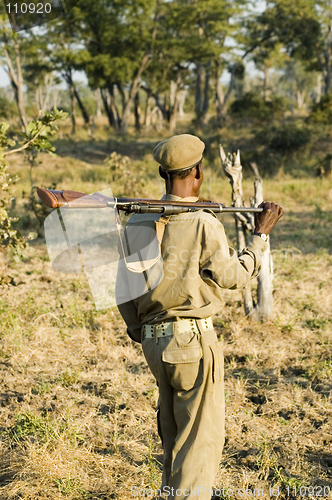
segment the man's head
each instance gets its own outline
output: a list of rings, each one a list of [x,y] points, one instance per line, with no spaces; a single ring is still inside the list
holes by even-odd
[[[159,171],[161,177],[165,179],[167,193],[171,194],[175,194],[182,197],[193,196],[198,196],[200,187],[203,180],[202,165],[202,158],[205,147],[205,145],[198,137],[187,134],[174,136],[169,139],[158,144],[153,151],[154,159],[160,164]]]

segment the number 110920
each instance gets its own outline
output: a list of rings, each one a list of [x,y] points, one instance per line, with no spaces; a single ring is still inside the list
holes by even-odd
[[[17,4],[19,3],[11,4],[10,3],[6,5],[6,6],[8,10],[8,13],[22,14],[29,13],[45,13],[49,14],[51,11],[51,4],[49,3],[44,4],[42,3],[37,3],[36,5],[33,3],[28,3],[30,4],[25,3]]]

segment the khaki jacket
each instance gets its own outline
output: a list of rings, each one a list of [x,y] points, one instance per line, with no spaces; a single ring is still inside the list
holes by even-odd
[[[184,318],[203,319],[216,313],[223,308],[223,289],[235,289],[245,287],[248,282],[259,273],[262,254],[268,246],[259,236],[253,236],[245,250],[239,255],[228,244],[223,225],[211,212],[198,211],[171,216],[165,230],[161,245],[161,258],[159,267],[162,266],[162,277],[156,286],[153,274],[158,270],[158,264],[155,265],[149,276],[146,291],[141,296],[130,299],[130,289],[134,288],[138,276],[129,272],[124,265],[119,265],[116,290],[120,313],[125,321],[130,334],[135,340],[140,340],[142,324],[153,324],[165,321],[172,321]],[[126,225],[136,231],[135,241],[138,245],[145,246],[139,241],[143,226],[155,229],[155,222],[161,216],[157,214],[133,215]],[[182,199],[173,195],[165,195],[163,199],[175,201]],[[182,201],[197,201],[197,198],[183,198]],[[149,289],[150,281],[154,281],[153,288]]]

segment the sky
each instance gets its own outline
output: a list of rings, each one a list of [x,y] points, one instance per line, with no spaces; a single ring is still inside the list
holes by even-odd
[[[10,83],[9,77],[1,65],[0,68],[0,87],[7,87]],[[255,6],[254,10],[259,12],[264,10],[266,4],[266,0],[255,0]],[[75,81],[87,83],[86,77],[83,71],[79,72],[75,72],[74,77]],[[255,74],[255,69],[253,64],[249,63],[247,66],[247,71],[251,74]],[[222,83],[225,84],[229,81],[229,74],[225,71],[222,79]]]

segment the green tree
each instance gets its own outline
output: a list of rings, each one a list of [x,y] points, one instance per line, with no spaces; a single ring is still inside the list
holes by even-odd
[[[244,22],[246,32],[245,43],[246,51],[245,56],[253,53],[253,59],[260,65],[265,64],[278,49],[278,47],[283,47],[283,51],[294,61],[302,61],[308,71],[321,71],[325,79],[325,92],[330,92],[332,75],[331,66],[332,41],[331,36],[332,0],[286,0],[268,1],[265,11],[260,14],[248,17]],[[272,63],[278,64],[277,60]]]
[[[6,72],[9,78],[14,94],[18,109],[23,131],[27,124],[27,120],[25,108],[23,86],[22,57],[24,60],[24,47],[26,47],[28,33],[14,33],[11,28],[8,19],[4,5],[1,1],[0,6],[0,64]]]
[[[51,50],[50,61],[56,71],[60,73],[67,85],[69,93],[71,106],[72,134],[76,132],[76,101],[80,109],[86,126],[89,126],[90,120],[89,114],[80,96],[77,85],[74,80],[74,71],[83,69],[88,56],[87,52],[82,45],[81,39],[82,31],[81,27],[83,21],[81,12],[79,8],[75,7],[65,14],[47,25],[47,32],[45,35],[48,41],[48,45]]]
[[[303,62],[292,58],[286,62],[285,67],[279,79],[278,84],[280,91],[286,95],[293,104],[300,110],[306,107],[307,101],[307,97],[311,95],[313,98],[317,98],[319,95],[317,87],[317,73],[313,71],[308,71],[308,70]]]
[[[89,56],[86,61],[85,66],[90,85],[93,89],[101,88],[103,101],[110,125],[115,128],[120,128],[123,132],[127,131],[130,114],[138,91],[142,83],[141,77],[151,62],[157,30],[159,6],[157,0],[141,0],[133,2],[129,0],[120,1],[116,0],[97,0],[93,2],[82,0],[80,4],[83,20],[83,29],[82,33]],[[121,100],[122,108],[121,113],[116,105],[115,96],[116,90]]]
[[[23,65],[23,77],[27,87],[27,94],[34,96],[36,106],[38,110],[50,110],[50,99],[51,87],[53,83],[58,83],[59,79],[55,77],[54,70],[54,66],[51,61],[50,58],[52,50],[48,41],[48,37],[43,33],[29,33],[29,49],[26,53],[25,61]]]

